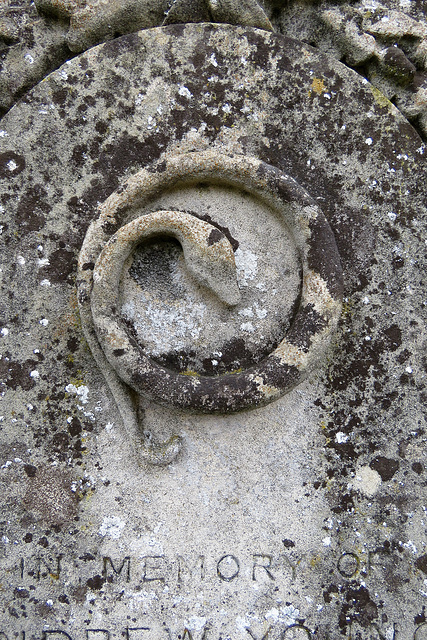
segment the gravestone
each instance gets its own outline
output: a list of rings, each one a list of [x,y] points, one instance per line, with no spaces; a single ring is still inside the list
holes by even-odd
[[[425,146],[417,132],[387,99],[350,68],[300,42],[255,26],[205,23],[169,24],[116,38],[77,55],[36,85],[0,120],[0,157],[3,275],[1,460],[2,516],[0,637],[4,639],[267,640],[362,638],[426,639],[427,555],[425,539],[425,299],[426,215]]]

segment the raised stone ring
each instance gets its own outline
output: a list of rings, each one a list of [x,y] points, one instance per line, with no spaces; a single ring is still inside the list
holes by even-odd
[[[297,384],[319,358],[340,316],[342,291],[342,274],[339,256],[331,228],[315,202],[294,180],[277,169],[257,159],[240,156],[224,156],[211,151],[169,157],[136,174],[100,206],[99,215],[88,230],[80,255],[79,266],[79,301],[84,328],[93,352],[104,371],[105,361],[122,381],[136,392],[163,404],[206,412],[229,412],[253,407],[273,400]],[[153,361],[144,351],[126,325],[118,310],[120,278],[126,259],[143,240],[155,236],[173,236],[181,242],[187,266],[199,283],[211,289],[225,304],[235,305],[240,299],[232,247],[225,235],[214,226],[188,213],[163,210],[141,214],[141,210],[165,190],[180,185],[191,185],[201,181],[237,187],[260,199],[280,213],[298,249],[302,268],[301,294],[299,304],[288,332],[278,346],[259,363],[242,371],[215,376],[197,375],[189,376],[169,369]]]

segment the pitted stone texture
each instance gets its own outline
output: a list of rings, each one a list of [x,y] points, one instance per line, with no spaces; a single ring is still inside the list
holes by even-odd
[[[1,631],[8,636],[24,631],[41,639],[44,630],[62,630],[78,640],[95,628],[138,639],[135,627],[156,627],[146,637],[234,638],[286,638],[298,633],[304,638],[376,637],[419,638],[426,626],[423,619],[426,561],[424,496],[425,402],[425,146],[403,117],[354,72],[305,46],[274,34],[231,26],[186,25],[144,31],[92,49],[47,78],[2,119],[0,161],[3,271],[1,368],[4,392],[1,428],[2,547]],[[164,438],[177,431],[186,443],[180,458],[165,470],[138,466],[107,387],[83,339],[76,302],[76,261],[86,231],[99,205],[131,176],[163,155],[208,150],[255,156],[296,179],[320,206],[334,231],[344,268],[345,294],[342,326],[323,370],[268,407],[229,416],[192,415],[145,405],[145,420]],[[64,484],[49,492],[45,484],[33,511],[24,497],[37,493],[46,464]],[[55,503],[65,496],[69,502],[57,523]],[[44,493],[52,502],[41,510]]]

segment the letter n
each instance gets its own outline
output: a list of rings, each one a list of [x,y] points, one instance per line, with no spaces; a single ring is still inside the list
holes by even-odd
[[[38,582],[48,574],[52,578],[57,580],[59,578],[61,570],[61,566],[60,562],[63,556],[61,555],[57,556],[56,561],[56,568],[54,569],[41,557],[37,558],[37,569],[36,576]]]

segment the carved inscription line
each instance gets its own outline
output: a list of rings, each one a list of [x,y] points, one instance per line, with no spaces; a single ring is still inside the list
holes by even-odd
[[[206,625],[197,639],[191,631],[186,627],[182,633],[173,633],[170,628],[164,626],[163,631],[166,635],[165,640],[175,640],[176,637],[182,640],[214,640],[214,636],[210,635],[210,631],[213,631],[212,627]],[[41,631],[41,640],[79,640],[81,634],[72,636],[67,632],[60,629],[53,629]],[[141,640],[146,637],[144,632],[152,632],[151,628],[146,626],[142,627],[127,627],[118,634],[128,640]],[[280,640],[285,640],[291,637],[290,630],[298,630],[303,631],[308,640],[312,640],[313,636],[311,631],[305,626],[301,624],[291,624],[280,631]],[[103,629],[85,629],[85,640],[109,640],[112,634],[109,630]],[[266,633],[261,637],[257,636],[250,628],[245,629],[253,640],[268,640],[273,627],[269,627]],[[0,632],[0,640],[10,640],[4,632]],[[26,640],[26,631],[21,631],[21,640]],[[220,636],[217,640],[222,640]]]
[[[215,575],[223,582],[231,582],[242,576],[242,564],[238,557],[233,554],[225,554],[218,559],[208,563],[205,556],[201,554],[192,561],[179,554],[172,559],[162,555],[149,555],[136,558],[129,556],[118,558],[103,555],[100,561],[94,557],[90,560],[101,565],[99,573],[109,583],[121,580],[127,583],[137,581],[145,583],[159,582],[166,583],[201,582]],[[250,576],[251,581],[274,581],[283,576],[284,569],[289,575],[291,582],[295,581],[298,571],[309,569],[310,565],[305,557],[292,557],[285,553],[275,555],[268,553],[257,552],[251,554],[249,567],[245,565],[244,576]],[[384,563],[389,556],[384,549],[367,550],[362,557],[351,551],[344,551],[335,562],[336,572],[345,579],[354,579],[360,574],[365,578],[379,572],[384,572]],[[39,556],[29,561],[21,557],[18,568],[20,580],[23,582],[29,577],[39,582],[43,579],[49,578],[58,581],[63,573],[63,563],[68,560],[62,553],[54,557],[47,558]],[[208,573],[207,568],[211,569]]]
[[[191,580],[203,581],[207,577],[206,566],[206,557],[202,555],[197,556],[193,563],[181,555],[177,555],[172,562],[164,555],[149,555],[138,558],[132,558],[128,556],[118,559],[107,556],[102,556],[102,577],[110,583],[120,578],[128,583],[138,579],[145,583],[150,582],[166,582],[174,579],[179,583]],[[267,578],[272,581],[276,580],[277,570],[285,568],[290,573],[292,582],[296,577],[297,567],[301,563],[301,559],[294,561],[284,553],[276,556],[266,553],[251,553],[250,577],[254,581],[260,581]],[[23,558],[20,559],[19,568],[20,578],[23,582],[28,575],[38,582],[49,577],[58,580],[63,572],[62,562],[64,555],[60,554],[53,558],[36,557],[29,562]],[[219,579],[225,582],[230,582],[241,576],[241,562],[234,554],[224,554],[218,561],[214,561],[215,573]]]
[[[77,632],[72,635],[65,631],[60,629],[45,630],[40,633],[40,640],[82,640],[83,636],[85,640],[109,640],[113,635],[125,638],[125,640],[152,640],[152,629],[146,626],[134,627],[127,627],[115,634],[109,630],[103,629],[87,629],[81,633]],[[290,640],[298,637],[298,640],[315,640],[315,635],[306,625],[295,623],[278,630],[279,636],[271,625],[262,636],[258,635],[250,628],[246,628],[249,637],[253,640],[273,640],[273,632],[275,640]],[[172,631],[164,622],[162,639],[167,640],[221,640],[222,635],[216,635],[213,627],[206,625],[197,636],[186,627],[183,631]],[[392,623],[387,632],[383,632],[376,623],[372,622],[369,625],[369,631],[376,634],[369,636],[374,640],[403,640],[410,637],[401,635],[396,623]],[[416,627],[415,631],[410,636],[411,640],[423,640],[427,633],[427,621]],[[360,624],[351,621],[347,639],[351,640],[355,637],[353,633]],[[10,640],[5,632],[0,631],[0,640]],[[19,635],[20,640],[27,640],[26,631],[21,631]],[[324,640],[333,640],[328,635]],[[155,640],[161,640],[157,635]],[[366,631],[366,625],[362,626]],[[151,637],[146,634],[150,633]]]

